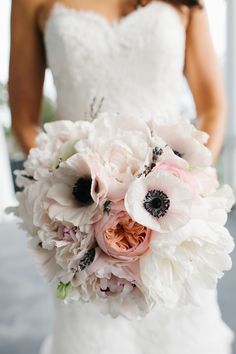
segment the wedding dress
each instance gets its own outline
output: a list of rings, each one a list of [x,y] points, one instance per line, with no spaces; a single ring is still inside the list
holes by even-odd
[[[111,23],[102,16],[89,11],[79,11],[58,3],[54,6],[46,25],[45,40],[48,64],[52,71],[57,91],[57,118],[70,120],[87,119],[90,114],[96,114],[97,110],[110,112],[131,113],[146,120],[152,117],[156,119],[169,120],[173,119],[181,113],[181,102],[185,48],[185,30],[177,12],[171,5],[156,0],[145,7],[141,8],[119,21]],[[144,319],[131,321],[121,316],[115,319],[101,314],[95,305],[88,304],[82,305],[77,303],[66,305],[61,301],[55,299],[55,313],[53,334],[42,350],[43,354],[176,354],[230,354],[233,335],[231,331],[222,320],[217,301],[216,291],[204,291],[202,295],[202,306],[189,305],[175,310],[154,310]]]

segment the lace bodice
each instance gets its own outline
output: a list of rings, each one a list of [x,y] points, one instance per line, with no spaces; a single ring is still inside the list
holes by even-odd
[[[91,111],[96,112],[100,105],[100,110],[141,115],[145,120],[155,116],[171,116],[180,111],[185,51],[185,30],[177,11],[169,4],[156,0],[145,7],[140,8],[119,21],[111,23],[102,16],[93,12],[76,10],[58,3],[53,7],[45,29],[45,41],[47,53],[48,64],[52,71],[57,91],[58,118],[74,120],[85,119]]]

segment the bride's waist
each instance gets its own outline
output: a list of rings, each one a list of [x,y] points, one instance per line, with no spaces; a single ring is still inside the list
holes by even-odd
[[[84,100],[78,99],[75,103],[74,100],[68,103],[68,100],[58,100],[56,119],[68,119],[73,121],[87,119],[96,115],[101,112],[116,113],[123,115],[132,115],[146,120],[155,119],[173,120],[178,119],[181,114],[181,106],[178,101],[174,99],[170,99],[166,102],[158,99],[144,99],[137,100],[136,98],[128,100],[118,98],[115,100],[110,100],[102,96],[93,97],[91,100]]]

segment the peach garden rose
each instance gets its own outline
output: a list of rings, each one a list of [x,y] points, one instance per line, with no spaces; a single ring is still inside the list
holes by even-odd
[[[95,236],[98,244],[103,251],[107,254],[115,258],[126,261],[133,261],[144,254],[148,250],[151,237],[151,230],[144,226],[133,220],[127,212],[121,207],[120,210],[114,210],[115,208],[110,212],[110,215],[106,214],[102,219],[95,224]]]

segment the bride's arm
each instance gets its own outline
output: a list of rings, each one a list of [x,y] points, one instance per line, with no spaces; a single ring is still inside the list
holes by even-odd
[[[12,0],[11,28],[11,50],[9,76],[9,98],[12,117],[12,127],[15,134],[24,151],[27,153],[34,144],[39,125],[42,96],[45,68],[45,57],[41,34],[37,24],[37,11],[40,0]]]
[[[210,34],[208,20],[206,10],[197,8],[191,11],[189,24],[187,30],[187,37],[186,58],[185,73],[194,97],[196,105],[198,117],[197,123],[198,127],[210,135],[208,146],[212,152],[214,160],[216,160],[219,154],[223,144],[227,113],[227,106],[224,88],[223,76],[219,65]]]

